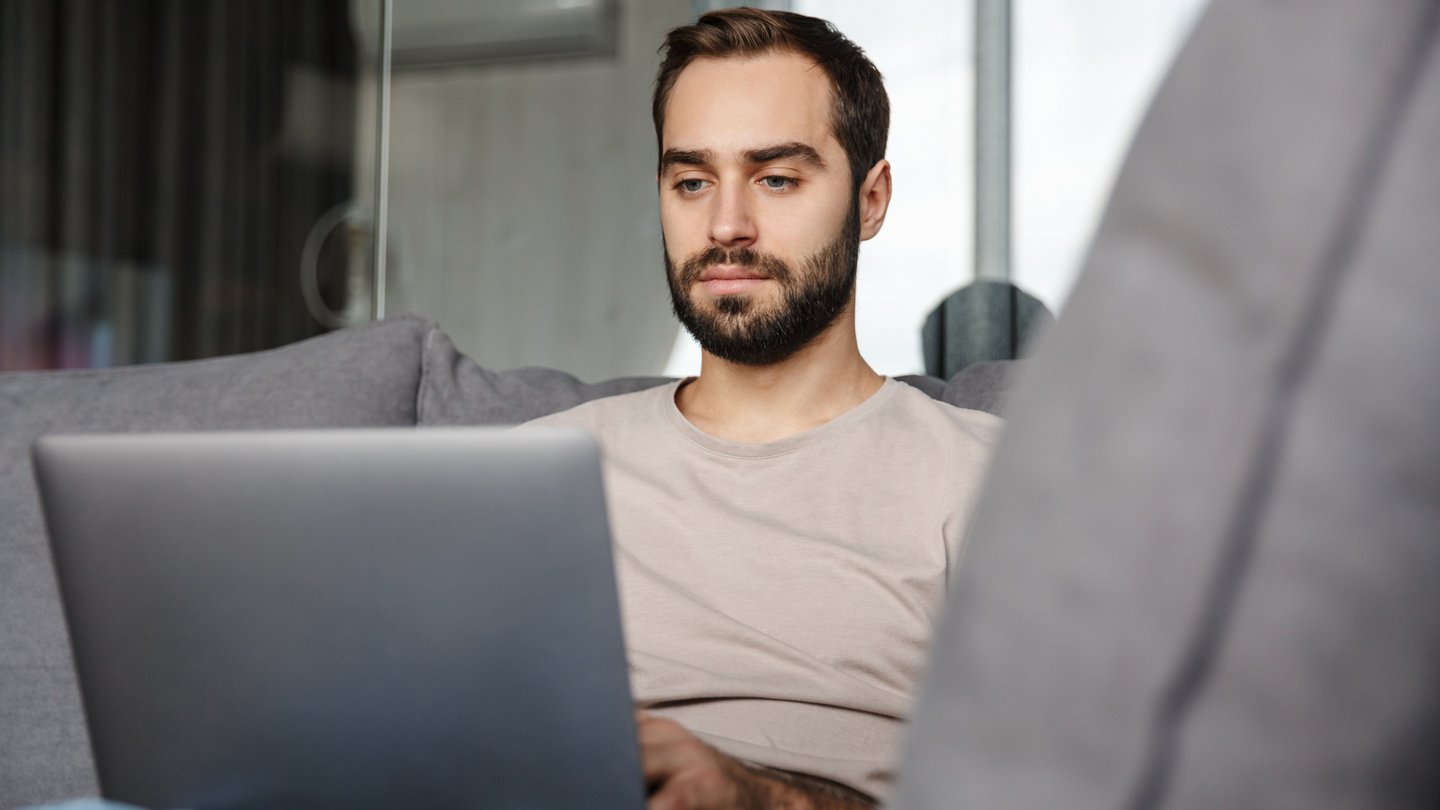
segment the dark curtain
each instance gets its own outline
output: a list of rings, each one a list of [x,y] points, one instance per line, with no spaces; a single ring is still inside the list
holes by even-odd
[[[102,366],[205,357],[282,345],[325,330],[309,315],[299,291],[299,267],[306,236],[324,213],[353,198],[357,50],[345,0],[0,0],[0,369]],[[344,303],[346,256],[342,246],[321,253],[322,292],[333,307]]]

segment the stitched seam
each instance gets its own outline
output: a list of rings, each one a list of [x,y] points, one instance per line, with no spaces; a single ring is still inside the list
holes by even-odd
[[[430,352],[438,327],[432,325],[423,339],[421,348],[420,367],[415,398],[415,426],[422,426],[425,422],[428,401],[428,379],[430,375]]]

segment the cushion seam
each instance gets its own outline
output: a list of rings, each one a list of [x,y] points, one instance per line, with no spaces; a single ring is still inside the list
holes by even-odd
[[[439,328],[432,325],[422,341],[420,363],[420,372],[418,376],[415,400],[415,426],[420,426],[424,424],[426,419],[428,383],[431,363],[430,354],[435,334]]]

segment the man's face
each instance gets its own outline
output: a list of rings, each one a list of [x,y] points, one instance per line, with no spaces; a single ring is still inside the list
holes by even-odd
[[[852,298],[860,232],[859,215],[846,156],[831,128],[832,91],[827,76],[801,56],[787,53],[740,59],[699,58],[680,72],[669,96],[663,131],[660,201],[666,268],[676,315],[707,352],[734,362],[761,366],[781,361],[805,346],[845,312]]]

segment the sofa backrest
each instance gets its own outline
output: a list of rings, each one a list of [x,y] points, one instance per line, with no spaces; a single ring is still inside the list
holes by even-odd
[[[41,434],[76,433],[516,424],[601,397],[641,390],[669,381],[662,377],[634,377],[588,384],[560,371],[536,368],[492,372],[460,353],[445,334],[423,318],[402,316],[264,352],[198,361],[112,369],[0,374],[0,626],[0,809],[96,793],[95,777],[67,636],[31,469],[29,447]],[[1010,379],[1008,364],[980,364],[949,382],[927,377],[902,378],[936,398],[964,407],[997,410]]]
[[[269,351],[200,361],[100,370],[0,374],[0,591],[0,809],[96,793],[95,777],[60,604],[28,456],[32,442],[43,434],[114,432],[403,426],[414,425],[423,343],[433,327],[422,319],[409,317],[372,324]]]
[[[488,370],[460,352],[446,335],[436,330],[427,341],[424,354],[424,377],[418,403],[418,423],[423,426],[444,426],[519,423],[564,410],[593,399],[638,391],[669,382],[672,378],[654,376],[621,378],[588,384],[566,373],[545,368],[525,368],[503,371]],[[1022,361],[975,363],[948,381],[920,375],[898,377],[936,399],[960,407],[999,413]]]

